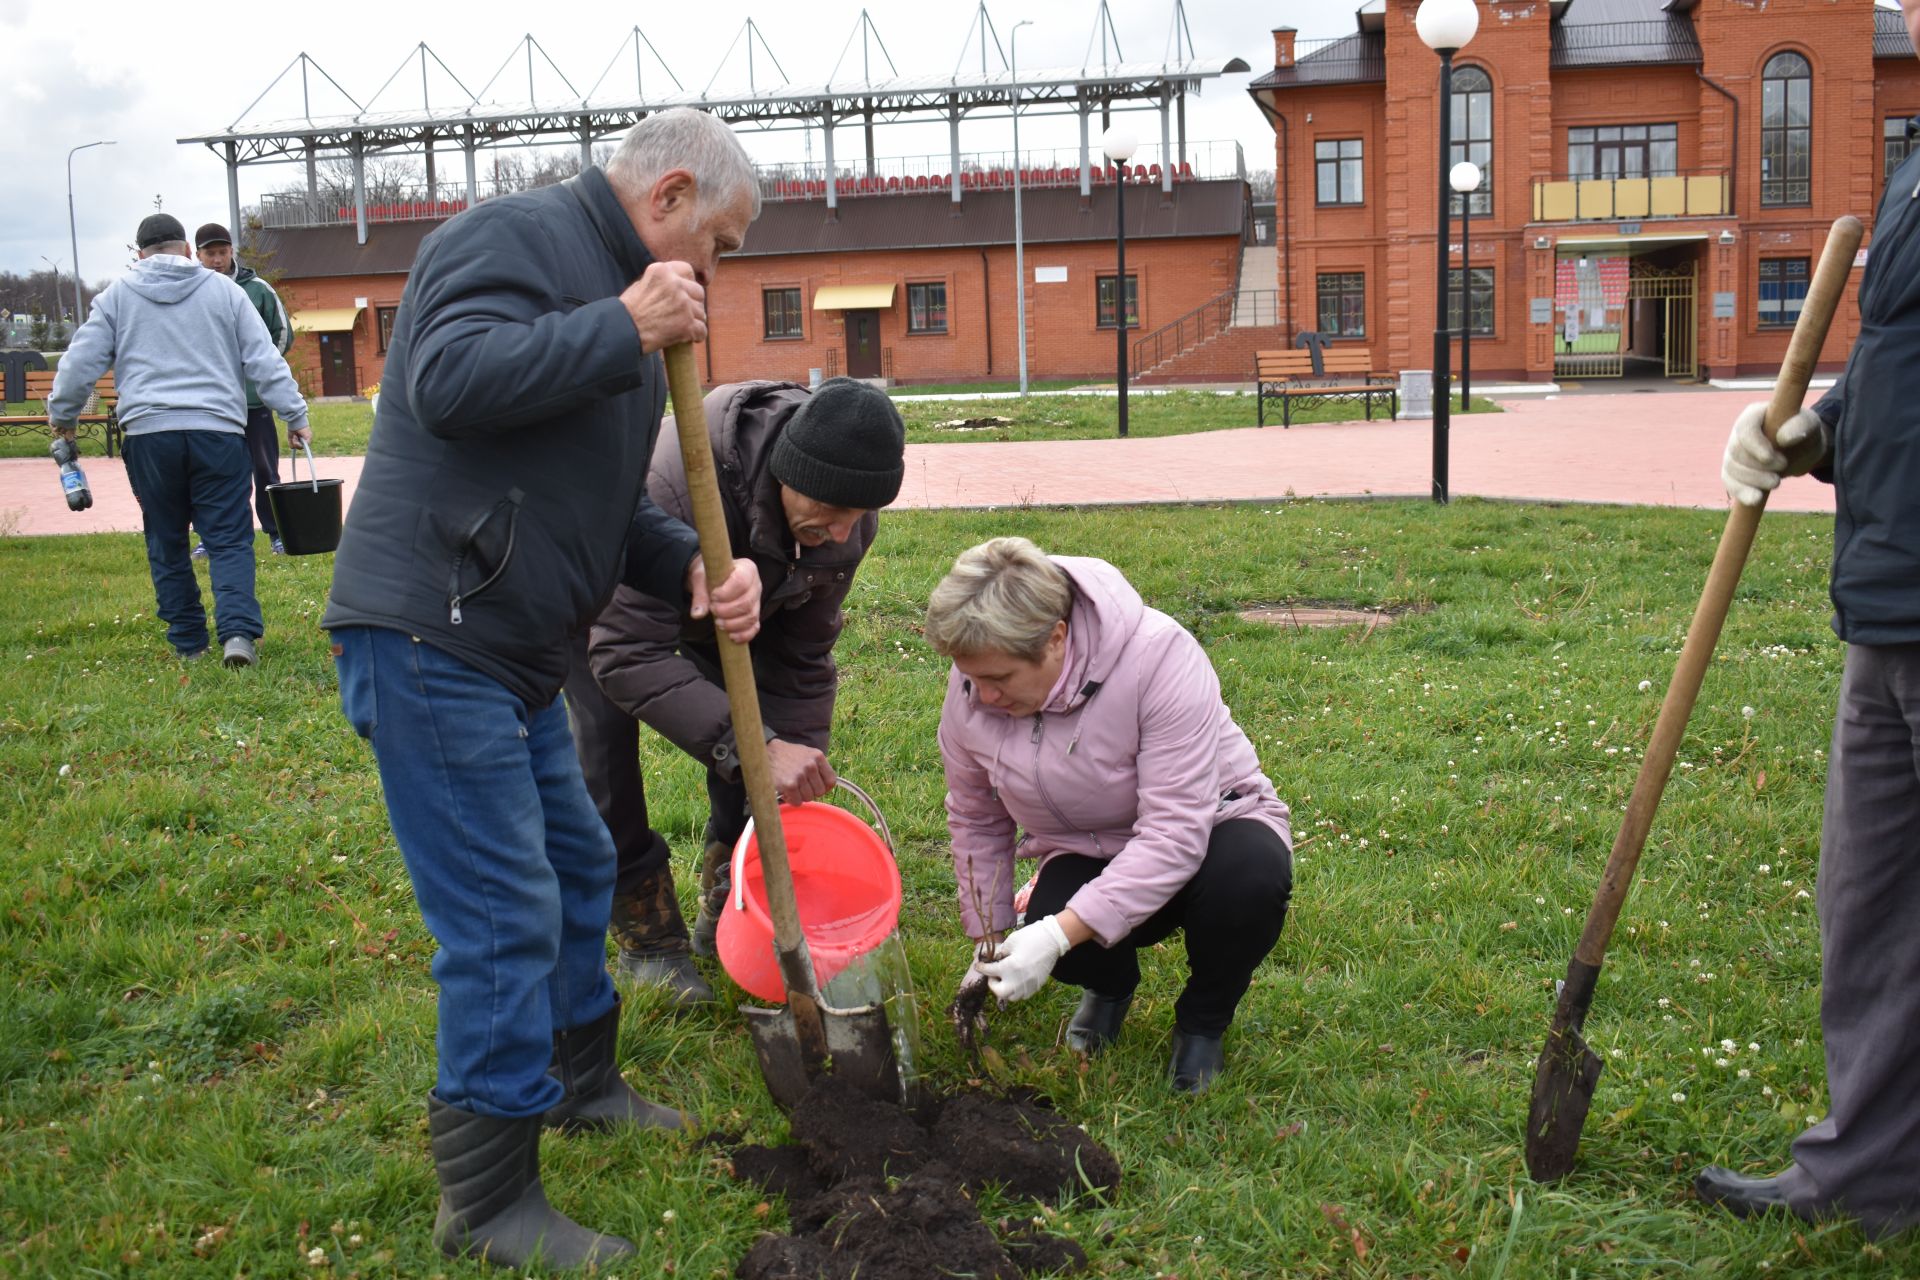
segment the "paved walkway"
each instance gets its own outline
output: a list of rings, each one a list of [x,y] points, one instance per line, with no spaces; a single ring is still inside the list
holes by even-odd
[[[914,508],[1199,501],[1429,494],[1432,472],[1429,422],[1361,422],[1221,431],[1181,437],[1017,443],[964,443],[910,446],[900,506]],[[1455,418],[1451,439],[1451,488],[1454,496],[1710,508],[1726,506],[1717,472],[1732,416],[1760,392],[1699,391],[1516,399],[1504,402],[1505,413]],[[0,460],[0,533],[44,534],[139,530],[140,517],[120,462],[96,456],[84,460],[96,504],[84,514],[66,511],[55,467],[44,459]],[[1788,479],[1769,504],[1775,510],[1832,511],[1832,489],[1808,478]],[[349,502],[363,459],[321,458],[320,473],[346,479]],[[1222,413],[1251,413],[1244,401],[1222,400]]]

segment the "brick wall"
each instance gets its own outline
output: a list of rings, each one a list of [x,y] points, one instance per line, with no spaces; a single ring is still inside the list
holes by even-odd
[[[282,280],[275,286],[290,317],[304,311],[354,307],[360,297],[367,301],[351,333],[355,362],[354,393],[381,380],[386,356],[380,345],[377,321],[379,308],[397,307],[407,278],[400,274]],[[300,332],[286,356],[305,394],[311,397],[322,395],[318,334]]]
[[[1472,264],[1495,269],[1496,334],[1474,339],[1476,376],[1546,379],[1553,369],[1553,326],[1531,323],[1529,299],[1554,296],[1555,262],[1562,239],[1620,237],[1618,223],[1534,223],[1532,184],[1565,176],[1568,129],[1589,124],[1674,122],[1679,126],[1679,170],[1730,176],[1735,188],[1733,213],[1720,218],[1643,221],[1640,234],[1668,238],[1662,261],[1696,263],[1699,363],[1716,375],[1773,372],[1784,354],[1790,331],[1761,327],[1757,303],[1760,262],[1771,257],[1817,257],[1831,221],[1847,212],[1870,222],[1884,183],[1882,120],[1920,112],[1920,62],[1872,59],[1872,0],[1703,0],[1690,11],[1704,55],[1703,67],[1657,66],[1550,71],[1550,6],[1519,0],[1482,4],[1479,31],[1455,66],[1480,66],[1492,79],[1494,111],[1493,214],[1472,222]],[[1385,83],[1277,90],[1272,101],[1288,123],[1289,147],[1276,127],[1276,162],[1288,172],[1294,195],[1277,273],[1302,329],[1313,323],[1316,275],[1329,271],[1366,271],[1368,344],[1384,353],[1394,369],[1432,364],[1438,190],[1437,57],[1419,41],[1412,23],[1418,0],[1387,0]],[[1782,48],[1797,51],[1812,64],[1813,198],[1805,207],[1763,207],[1760,202],[1761,68]],[[1332,211],[1314,206],[1314,139],[1357,136],[1365,141],[1366,206]],[[1856,274],[1821,361],[1837,368],[1857,328]],[[1715,293],[1734,295],[1732,318],[1713,316]],[[1737,137],[1734,107],[1703,76],[1738,99]]]
[[[834,285],[893,284],[892,306],[880,313],[880,345],[891,352],[892,376],[903,383],[1018,379],[1016,276],[1012,246],[884,251],[823,255],[767,255],[723,260],[710,297],[711,348],[700,352],[702,373],[710,383],[752,378],[806,379],[810,368],[847,370],[846,335],[842,312],[813,310],[817,290]],[[1115,245],[1102,242],[1027,247],[1027,365],[1032,380],[1112,378],[1115,359],[1115,332],[1096,324],[1096,279],[1115,272]],[[1174,320],[1233,286],[1240,243],[1233,237],[1130,241],[1127,246],[1128,273],[1137,278],[1141,334]],[[947,328],[942,334],[908,333],[907,285],[937,281],[946,285]],[[798,340],[765,338],[764,289],[800,289],[804,332]],[[1065,268],[1065,282],[1035,283],[1034,272],[1044,268]]]

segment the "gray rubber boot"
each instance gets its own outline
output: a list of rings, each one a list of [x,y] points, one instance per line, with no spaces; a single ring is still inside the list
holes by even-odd
[[[663,988],[677,1006],[685,1007],[714,1001],[713,990],[692,962],[687,931],[680,909],[670,866],[664,867],[629,893],[615,894],[609,927],[619,950],[614,975],[635,983]]]
[[[562,1083],[567,1095],[543,1116],[544,1126],[566,1132],[603,1132],[622,1127],[683,1129],[687,1119],[678,1111],[644,1099],[622,1078],[616,1062],[617,1032],[621,1005],[617,999],[613,1007],[600,1018],[583,1026],[556,1033],[554,1058],[548,1072]]]
[[[429,1094],[428,1104],[432,1153],[441,1190],[433,1237],[436,1244],[449,1258],[473,1257],[498,1266],[520,1268],[537,1260],[543,1268],[566,1269],[605,1263],[637,1252],[628,1240],[587,1229],[549,1206],[538,1173],[542,1117],[500,1118],[458,1109]]]
[[[700,882],[700,900],[690,943],[692,955],[711,957],[717,953],[717,930],[720,913],[724,910],[731,887],[731,845],[709,840],[704,851]]]

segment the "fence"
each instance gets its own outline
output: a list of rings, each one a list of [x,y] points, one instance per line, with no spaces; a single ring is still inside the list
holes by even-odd
[[[1022,187],[1078,187],[1081,177],[1078,148],[1022,150],[1017,159],[1012,151],[968,153],[962,157],[960,172],[962,190],[1012,190],[1017,166]],[[952,155],[940,154],[877,159],[870,171],[863,161],[835,162],[833,170],[836,195],[893,195],[950,191],[952,179]],[[1171,155],[1175,182],[1246,178],[1245,156],[1237,141],[1189,142],[1183,155],[1177,147]],[[763,199],[781,201],[824,199],[829,175],[824,162],[800,162],[756,167]],[[1165,169],[1158,145],[1142,147],[1130,165],[1128,177],[1138,182],[1161,182]],[[1089,153],[1092,183],[1107,186],[1118,179],[1118,170],[1095,151]]]
[[[384,223],[445,220],[469,208],[464,181],[439,183],[431,190],[424,184],[367,193],[366,214],[369,222]],[[312,195],[302,191],[265,193],[262,197],[261,222],[264,227],[283,228],[357,224],[357,217],[352,193],[328,188]],[[477,184],[477,201],[482,201],[515,189],[489,181]]]

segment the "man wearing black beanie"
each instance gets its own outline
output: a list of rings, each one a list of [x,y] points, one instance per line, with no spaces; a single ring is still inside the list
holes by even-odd
[[[623,585],[599,618],[566,686],[570,718],[586,781],[619,853],[611,929],[620,947],[619,974],[633,981],[664,987],[683,1005],[714,998],[690,955],[711,955],[730,852],[748,816],[711,623],[690,618],[679,600],[663,600]],[[759,382],[721,386],[706,396],[706,412],[734,556],[754,559],[763,585],[761,630],[752,649],[775,786],[788,804],[817,799],[836,783],[826,754],[838,681],[832,650],[844,623],[842,605],[877,530],[877,511],[896,499],[904,474],[904,424],[889,397],[864,383],[838,377],[811,391],[791,383]],[[638,763],[638,719],[708,766],[709,808],[698,917],[691,940],[676,897],[668,844],[650,825]],[[675,433],[664,429],[649,473],[649,496],[668,513],[691,520],[684,465]]]

